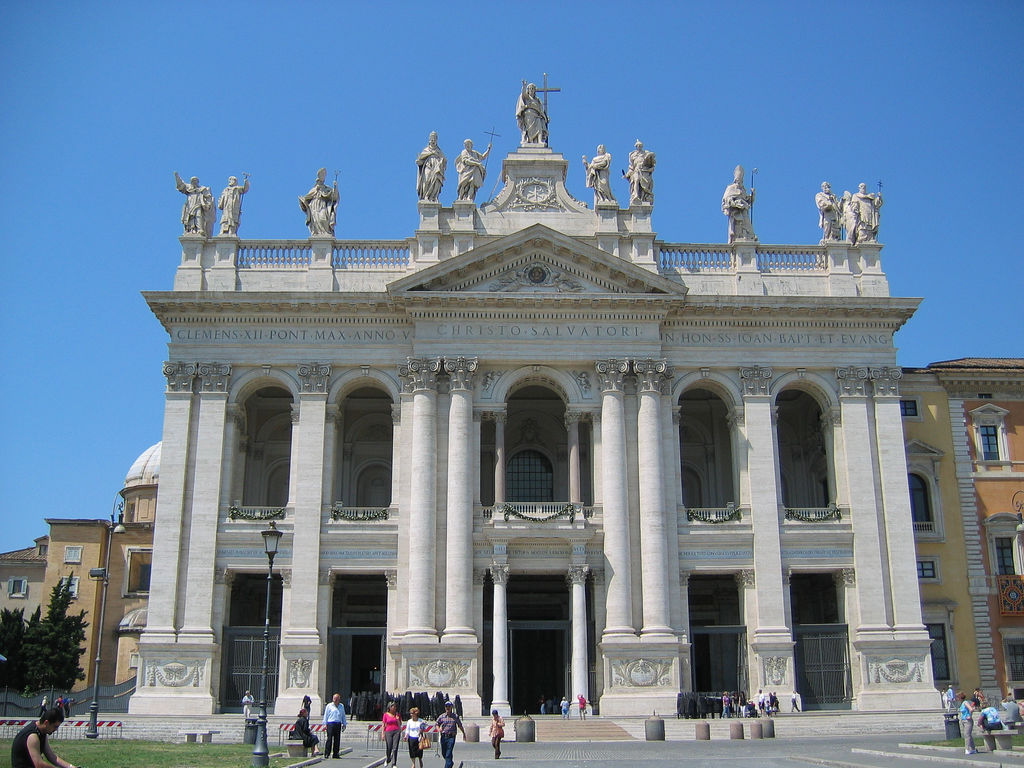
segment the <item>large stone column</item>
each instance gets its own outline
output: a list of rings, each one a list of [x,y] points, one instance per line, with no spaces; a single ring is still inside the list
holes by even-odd
[[[612,639],[616,636],[633,636],[635,632],[632,621],[631,577],[625,422],[623,391],[624,376],[628,369],[628,362],[619,360],[604,360],[596,363],[597,378],[602,395],[601,433],[604,529],[604,550],[607,582],[606,617],[603,639]]]
[[[507,413],[503,411],[493,413],[495,425],[495,456],[494,479],[494,506],[504,503],[506,499],[505,492],[506,459],[505,448],[505,425],[507,421]]]
[[[568,571],[568,579],[571,591],[571,612],[572,616],[571,631],[571,689],[567,694],[572,702],[581,692],[589,701],[588,676],[586,598],[586,580],[589,569],[587,565],[571,565]]]
[[[747,450],[747,479],[753,531],[753,558],[756,565],[756,583],[753,590],[756,604],[754,612],[756,623],[753,633],[748,633],[752,652],[750,688],[769,687],[784,688],[794,684],[793,645],[791,631],[786,622],[784,585],[782,569],[778,454],[775,432],[775,412],[769,387],[773,372],[770,368],[755,365],[739,369],[743,392],[743,428]]]
[[[578,504],[582,502],[579,427],[579,421],[582,414],[578,411],[566,411],[564,421],[567,428],[568,457],[569,471],[569,501],[574,504]]]
[[[409,525],[402,531],[402,535],[415,537],[415,545],[409,561],[409,583],[416,585],[417,598],[409,601],[406,636],[415,640],[419,637],[425,642],[438,634],[435,626],[436,512],[437,375],[441,367],[440,359],[409,358],[406,365],[401,366],[399,374],[408,381],[413,391],[413,418],[410,461],[411,473]]]
[[[473,377],[477,368],[476,358],[445,358],[444,367],[449,376],[450,405],[449,412],[447,510],[446,541],[446,571],[445,626],[442,639],[446,642],[477,641],[472,625],[473,521],[473,414]]]
[[[492,564],[491,571],[493,585],[492,644],[492,666],[493,680],[491,710],[497,709],[502,716],[511,715],[508,697],[508,641],[506,587],[509,571],[508,564]]]
[[[637,444],[638,450],[640,529],[641,546],[644,553],[641,564],[643,620],[641,635],[672,636],[669,624],[668,549],[665,507],[663,449],[661,435],[661,390],[668,368],[665,360],[636,360],[633,367],[637,377],[639,403]]]
[[[322,645],[317,623],[317,610],[320,540],[328,433],[327,424],[327,396],[331,367],[326,363],[312,362],[298,365],[296,371],[300,386],[298,423],[294,426],[291,461],[298,468],[294,475],[295,487],[290,496],[294,500],[293,519],[291,584],[287,592],[287,610],[282,612],[281,674],[275,711],[296,711],[308,689],[308,681],[318,679]],[[311,691],[315,708],[321,707],[318,691]],[[296,687],[288,687],[296,681]]]

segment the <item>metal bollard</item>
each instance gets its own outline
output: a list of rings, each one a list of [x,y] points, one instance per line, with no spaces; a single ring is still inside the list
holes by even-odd
[[[695,730],[695,740],[710,740],[710,724],[705,721],[700,721],[696,723]]]
[[[743,727],[743,722],[731,722],[729,728],[731,741],[737,739],[741,740],[744,738]]]

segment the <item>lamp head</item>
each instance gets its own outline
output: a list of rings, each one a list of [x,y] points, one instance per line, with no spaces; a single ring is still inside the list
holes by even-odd
[[[261,532],[264,539],[266,555],[271,556],[277,555],[279,542],[283,534],[277,529],[274,521],[269,521],[269,527]]]

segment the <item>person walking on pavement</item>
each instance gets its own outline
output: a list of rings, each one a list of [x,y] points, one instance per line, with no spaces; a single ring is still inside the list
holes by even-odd
[[[325,707],[322,722],[327,728],[327,735],[323,755],[327,757],[339,758],[340,742],[341,733],[347,728],[346,712],[339,693],[335,693],[330,703]]]
[[[456,739],[456,729],[462,732],[464,740],[466,735],[462,722],[454,712],[452,701],[445,701],[445,712],[436,719],[435,723],[440,735],[440,744],[442,755],[445,760],[445,768],[454,768],[453,752]]]
[[[417,760],[419,768],[423,768],[423,750],[421,746],[421,735],[424,735],[426,723],[419,719],[419,709],[416,707],[412,707],[409,712],[410,719],[406,722],[403,732],[403,738],[407,741],[409,754],[412,762],[412,768],[417,768]]]
[[[393,701],[388,704],[382,719],[382,731],[381,738],[385,742],[386,752],[385,766],[397,766],[398,745],[401,738],[402,722],[397,712],[397,703]]]
[[[579,717],[582,721],[586,719],[586,714],[587,700],[585,696],[581,692],[577,697],[579,709]]]
[[[974,706],[973,700],[968,700],[965,693],[961,691],[957,695],[957,699],[960,703],[959,710],[959,715],[964,736],[965,755],[972,755],[977,753],[977,751],[973,736],[973,730],[974,722],[973,718]]]
[[[500,745],[504,735],[504,721],[496,708],[492,712],[492,718],[489,729],[489,734],[491,738],[491,743],[494,750],[494,758],[499,760],[501,753]]]

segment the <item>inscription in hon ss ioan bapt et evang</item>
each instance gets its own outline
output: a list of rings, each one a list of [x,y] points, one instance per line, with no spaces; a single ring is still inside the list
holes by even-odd
[[[850,331],[838,332],[805,332],[762,330],[754,331],[725,330],[718,331],[665,330],[662,334],[662,341],[667,346],[694,347],[735,346],[823,347],[843,348],[888,347],[892,345],[892,335],[887,332],[877,332],[863,333]]]

